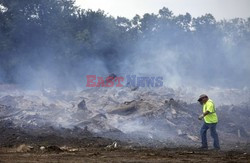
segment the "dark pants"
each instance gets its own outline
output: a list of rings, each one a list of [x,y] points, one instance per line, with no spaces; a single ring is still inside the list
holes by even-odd
[[[207,130],[210,129],[211,135],[214,140],[214,141],[213,145],[215,147],[213,148],[220,149],[219,140],[218,135],[216,131],[216,127],[217,123],[204,123],[202,127],[201,128],[200,132],[202,141],[202,147],[206,148],[208,147],[207,142]]]

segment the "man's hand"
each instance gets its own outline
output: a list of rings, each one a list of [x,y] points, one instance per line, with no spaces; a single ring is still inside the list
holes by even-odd
[[[204,115],[203,114],[199,116],[198,119],[201,120],[202,120],[203,117],[204,119]]]
[[[206,111],[206,112],[200,115],[198,119],[201,120],[203,119],[201,118],[203,118],[207,115],[211,113],[208,111]]]

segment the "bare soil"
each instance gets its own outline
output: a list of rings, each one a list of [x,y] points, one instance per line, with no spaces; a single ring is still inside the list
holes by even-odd
[[[101,147],[87,147],[83,148],[77,148],[75,152],[65,151],[60,151],[56,150],[44,151],[34,149],[28,152],[18,152],[13,148],[0,148],[0,162],[57,162],[121,162],[250,162],[250,154],[242,151],[215,151],[211,150],[205,151],[189,148],[182,148],[170,149],[164,148],[160,149],[156,149],[139,147],[135,148],[119,147],[115,149],[109,149]]]

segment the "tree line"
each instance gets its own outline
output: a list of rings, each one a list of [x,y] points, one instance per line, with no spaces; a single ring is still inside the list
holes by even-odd
[[[76,6],[74,0],[0,0],[0,82],[5,83],[19,83],[24,84],[34,80],[39,81],[39,77],[46,81],[47,78],[52,78],[51,74],[60,81],[73,79],[77,82],[81,82],[83,75],[102,72],[112,72],[117,73],[126,71],[129,72],[165,72],[167,78],[177,77],[181,80],[191,81],[196,80],[201,83],[206,82],[212,85],[243,86],[249,86],[250,80],[250,68],[249,64],[250,58],[250,18],[246,19],[238,18],[227,20],[221,20],[217,21],[212,14],[207,14],[196,18],[187,13],[183,15],[174,15],[172,11],[165,7],[160,9],[158,13],[146,13],[142,16],[136,15],[131,19],[123,17],[113,17],[101,10],[95,11],[82,9]]]

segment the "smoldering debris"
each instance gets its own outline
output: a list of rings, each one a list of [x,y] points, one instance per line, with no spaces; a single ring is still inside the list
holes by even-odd
[[[28,145],[22,144],[16,148],[16,151],[19,152],[28,152],[32,150],[33,148],[33,147]]]
[[[8,95],[4,94],[0,94],[0,130],[2,134],[0,136],[0,145],[5,146],[33,142],[37,142],[41,143],[48,142],[52,145],[69,144],[69,143],[87,146],[100,144],[105,147],[111,144],[115,141],[119,144],[126,143],[131,143],[134,145],[161,147],[168,146],[178,146],[185,145],[194,146],[199,143],[199,130],[202,123],[197,117],[201,112],[201,106],[197,103],[188,101],[196,96],[186,91],[176,90],[164,87],[160,89],[140,89],[132,91],[130,88],[125,87],[123,88],[113,88],[91,89],[78,92],[63,91],[58,94],[53,94],[53,99],[49,94],[45,94],[41,92],[9,92]],[[249,125],[250,121],[250,115],[249,100],[236,105],[220,105],[217,109],[220,122],[218,126],[218,131],[222,142],[236,143],[249,141],[250,129]],[[235,96],[232,91],[231,94],[225,96]]]

